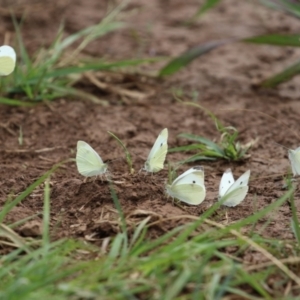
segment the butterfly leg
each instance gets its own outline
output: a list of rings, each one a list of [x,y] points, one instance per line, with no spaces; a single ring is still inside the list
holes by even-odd
[[[227,208],[225,212],[225,217],[226,221],[225,222],[226,226],[229,222],[228,212]]]
[[[106,181],[111,182],[112,182],[111,175],[109,172],[106,172],[104,175],[106,179]]]
[[[147,172],[142,172],[146,169],[142,168],[141,168],[138,173],[138,175],[141,171],[144,175],[145,177],[147,174]]]
[[[183,206],[181,205],[180,201],[176,200],[173,198],[173,202],[172,200],[174,206],[176,206],[185,211],[187,211],[187,209]]]

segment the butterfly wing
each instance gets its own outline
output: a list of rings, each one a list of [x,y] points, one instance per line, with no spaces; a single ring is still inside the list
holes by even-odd
[[[9,46],[4,46],[0,47],[0,76],[5,76],[10,74],[14,71],[16,60],[16,54],[13,48]]]
[[[157,172],[164,168],[164,163],[168,148],[167,142],[168,136],[168,129],[166,128],[161,131],[161,132],[157,138],[150,152],[146,161],[143,169],[147,171],[148,172]]]
[[[289,161],[290,159],[293,175],[293,176],[300,175],[300,147],[296,148],[298,149],[294,149],[296,150],[289,149],[288,153]]]
[[[223,197],[223,199],[226,198],[225,202],[223,202],[223,205],[231,207],[233,207],[241,203],[245,198],[247,194],[249,187],[248,188],[248,183],[250,176],[250,170],[248,170],[237,179],[229,188]]]
[[[78,171],[82,176],[89,177],[99,175],[105,173],[107,169],[107,165],[103,163],[103,162],[101,158],[98,154],[90,145],[83,141],[77,141],[77,146],[76,163]]]
[[[203,202],[205,198],[206,194],[206,190],[204,184],[204,172],[201,166],[197,166],[188,170],[174,180],[172,184],[167,186],[167,193],[172,197],[180,200],[191,205],[197,205]]]
[[[226,193],[230,187],[234,182],[234,178],[231,169],[227,169],[223,174],[223,175],[220,182],[219,191],[219,198],[223,197]]]

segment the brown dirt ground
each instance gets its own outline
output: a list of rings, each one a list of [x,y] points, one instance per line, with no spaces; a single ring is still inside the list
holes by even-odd
[[[56,163],[68,158],[74,158],[77,140],[83,140],[91,144],[104,160],[108,161],[117,194],[129,222],[134,222],[139,218],[150,214],[154,220],[175,217],[188,214],[198,216],[216,201],[220,178],[226,168],[231,167],[236,177],[248,169],[252,169],[249,194],[244,202],[235,208],[227,209],[229,219],[225,220],[225,209],[214,217],[221,222],[233,222],[250,215],[274,201],[284,194],[283,175],[290,168],[286,150],[274,144],[276,142],[291,148],[299,146],[297,131],[299,125],[300,105],[299,99],[300,89],[298,77],[274,90],[260,90],[253,88],[255,83],[296,60],[300,53],[298,49],[249,45],[240,43],[220,48],[195,61],[187,68],[166,80],[158,80],[141,75],[98,73],[98,77],[116,87],[125,87],[132,91],[139,91],[143,97],[120,97],[116,93],[98,90],[88,81],[83,83],[84,87],[111,103],[106,107],[77,99],[70,100],[64,99],[30,108],[0,106],[0,200],[2,204],[9,198],[18,195],[35,180]],[[299,23],[292,18],[249,2],[226,0],[190,27],[183,26],[182,22],[194,14],[199,4],[198,0],[179,1],[133,0],[122,14],[123,20],[128,21],[128,27],[92,43],[84,54],[111,59],[131,58],[160,55],[175,56],[190,47],[210,40],[270,33],[296,33]],[[214,112],[223,123],[238,128],[243,143],[259,138],[248,160],[237,163],[222,161],[200,163],[205,167],[207,198],[201,205],[195,207],[182,204],[183,209],[175,205],[164,195],[164,188],[168,173],[166,169],[154,175],[128,174],[123,152],[115,141],[107,134],[108,130],[113,132],[125,143],[132,154],[136,171],[141,168],[158,133],[166,126],[169,130],[169,147],[183,145],[184,141],[177,139],[177,134],[185,132],[201,135],[213,140],[218,140],[219,136],[212,121],[198,109],[184,106],[174,101],[171,93],[173,89],[183,90],[185,99],[190,99],[197,92],[197,102]],[[83,177],[78,173],[74,161],[66,164],[51,177],[51,221],[53,237],[80,237],[95,241],[114,234],[118,230],[116,213],[107,181],[99,179],[83,182]],[[110,2],[93,0],[57,1],[58,4],[41,4],[37,1],[13,1],[20,14],[26,9],[27,16],[23,29],[26,44],[32,52],[44,45],[51,44],[62,18],[65,22],[66,33],[72,33],[96,22],[105,14]],[[257,224],[263,224],[269,219],[270,223],[263,230],[262,235],[284,239],[292,238],[290,227],[291,210],[287,204]],[[43,186],[40,186],[8,215],[7,222],[13,222],[43,211]],[[13,37],[13,27],[8,13],[12,1],[1,1],[0,34],[10,41]],[[159,224],[150,233],[155,236],[189,220],[184,218]],[[20,234],[32,236],[38,234],[41,220],[38,216],[35,222],[29,222],[19,229]],[[187,157],[187,154],[170,154],[167,159],[174,162]],[[19,126],[24,132],[24,144],[21,148],[18,143]],[[149,66],[143,70],[150,73],[155,67]],[[183,171],[191,167],[186,165],[179,170]]]

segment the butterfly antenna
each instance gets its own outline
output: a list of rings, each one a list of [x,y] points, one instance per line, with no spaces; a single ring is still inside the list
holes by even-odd
[[[280,144],[276,142],[272,141],[272,143],[273,143],[284,148],[288,150],[290,150],[290,149],[281,144]]]
[[[123,157],[119,157],[117,158],[109,159],[104,162],[107,163],[113,162],[117,160],[124,159]]]
[[[102,174],[100,174],[96,176],[94,180],[95,183],[96,179],[100,178],[101,182],[102,183],[103,183],[103,179]]]

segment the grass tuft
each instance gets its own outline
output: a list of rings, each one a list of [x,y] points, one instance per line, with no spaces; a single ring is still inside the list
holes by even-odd
[[[39,299],[43,298],[64,299],[98,299],[121,299],[128,298],[133,299],[144,298],[150,295],[152,299],[173,299],[177,298],[190,299],[220,299],[228,295],[250,299],[274,299],[274,295],[286,292],[286,299],[291,299],[299,290],[298,282],[299,278],[288,265],[300,266],[298,247],[294,248],[292,257],[289,248],[283,243],[254,234],[250,237],[244,234],[246,227],[271,214],[294,195],[294,189],[292,185],[282,197],[268,206],[245,219],[226,226],[209,219],[214,215],[221,204],[217,202],[199,217],[187,215],[177,217],[190,219],[190,223],[176,227],[157,238],[151,240],[146,233],[159,222],[167,223],[172,220],[165,217],[151,223],[151,215],[147,216],[135,226],[134,230],[130,233],[116,193],[111,185],[112,198],[120,216],[120,232],[107,244],[107,238],[103,240],[107,253],[89,244],[71,240],[63,240],[54,242],[49,239],[50,193],[48,177],[50,171],[31,185],[36,186],[45,180],[43,223],[44,231],[39,247],[28,247],[27,240],[16,238],[15,233],[9,233],[12,241],[19,245],[16,249],[1,257],[0,284],[0,299]],[[250,253],[265,256],[265,262],[254,267],[241,259]],[[276,275],[278,284],[267,289],[266,284]],[[285,284],[290,285],[290,289],[286,291]]]
[[[177,100],[186,105],[193,106],[199,108],[205,112],[214,122],[217,130],[221,135],[220,142],[216,143],[204,137],[186,133],[179,134],[178,137],[184,138],[188,140],[197,142],[199,143],[182,146],[169,149],[169,152],[186,152],[195,151],[198,152],[181,163],[186,163],[193,162],[201,160],[210,160],[223,159],[231,161],[235,161],[247,158],[250,156],[247,153],[255,142],[256,141],[251,141],[250,143],[243,145],[238,141],[238,130],[231,126],[225,127],[217,118],[214,114],[200,105],[193,102],[183,102],[175,96]]]
[[[108,70],[125,68],[159,60],[154,58],[146,59],[137,59],[108,62],[103,59],[91,59],[83,61],[80,57],[81,52],[94,40],[102,37],[107,34],[124,27],[124,23],[117,20],[118,15],[125,5],[127,0],[113,10],[97,24],[93,25],[66,37],[63,37],[63,26],[60,27],[53,43],[47,48],[40,49],[33,57],[30,56],[24,44],[20,27],[15,18],[13,18],[17,39],[17,47],[19,50],[19,61],[12,76],[0,78],[1,93],[0,96],[0,104],[19,106],[29,106],[41,101],[49,101],[66,96],[72,97],[77,96],[107,106],[106,102],[92,94],[79,89],[76,85],[81,79],[84,73],[89,71]],[[22,100],[14,100],[15,96]]]

